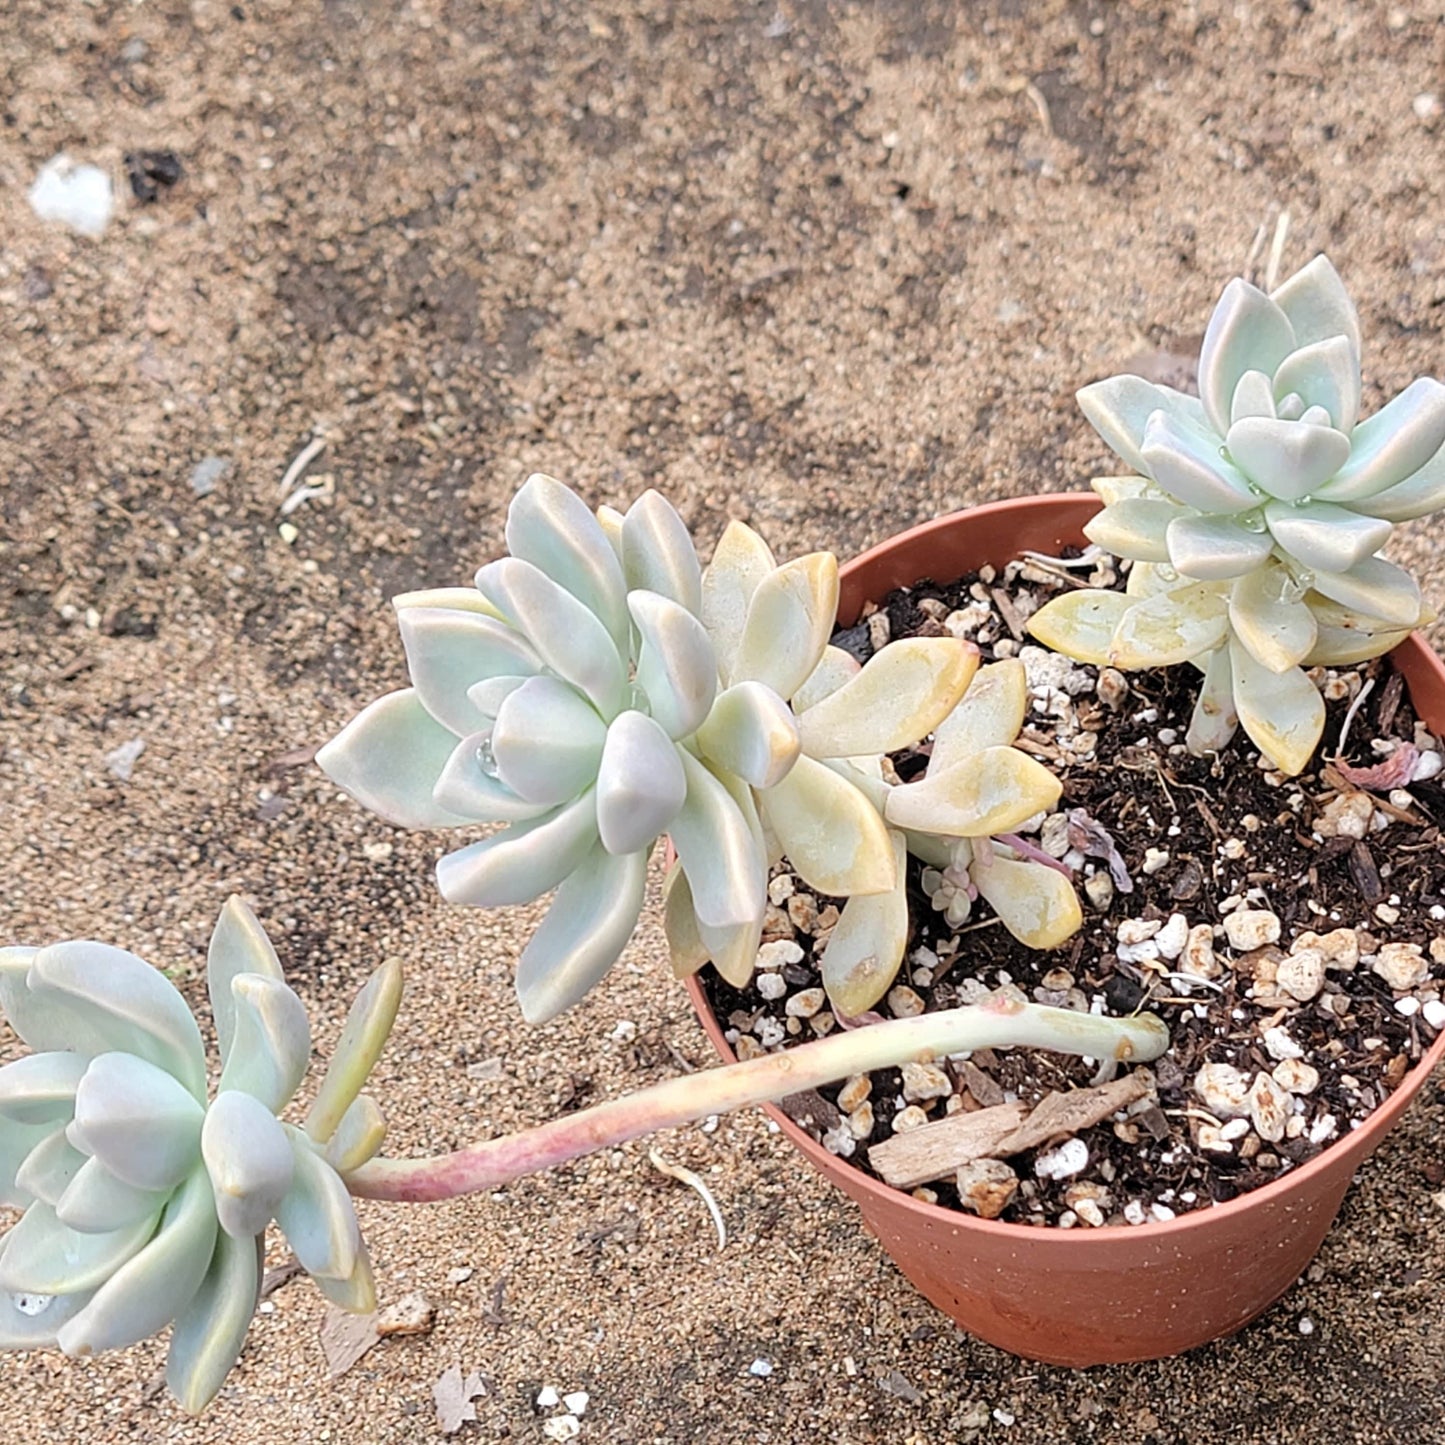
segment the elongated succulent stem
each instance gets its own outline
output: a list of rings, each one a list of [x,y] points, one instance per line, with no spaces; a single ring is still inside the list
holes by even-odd
[[[1076,1055],[1144,1062],[1157,1058],[1168,1046],[1167,1028],[1154,1016],[1115,1019],[996,997],[973,1006],[890,1021],[835,1035],[797,1048],[671,1080],[547,1123],[442,1156],[412,1160],[377,1158],[349,1175],[347,1182],[353,1195],[404,1202],[436,1201],[503,1185],[516,1179],[653,1132],[748,1106],[773,1101],[859,1073],[990,1047],[1039,1047]]]

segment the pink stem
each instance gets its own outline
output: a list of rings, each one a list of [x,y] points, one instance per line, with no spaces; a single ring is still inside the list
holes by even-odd
[[[1054,858],[1016,833],[996,835],[996,840],[1007,845],[1022,857],[1053,869],[1072,879],[1072,870],[1060,860]]]

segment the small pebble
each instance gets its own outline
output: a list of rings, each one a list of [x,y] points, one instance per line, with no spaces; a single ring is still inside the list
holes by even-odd
[[[1419,986],[1428,980],[1430,974],[1429,965],[1417,943],[1386,943],[1380,947],[1371,971],[1381,978],[1393,989],[1401,992]]]
[[[1292,1111],[1289,1097],[1269,1075],[1261,1073],[1255,1077],[1248,1096],[1250,1118],[1256,1131],[1263,1140],[1273,1143],[1284,1138],[1286,1122]]]
[[[1306,949],[1316,949],[1323,955],[1327,968],[1342,971],[1352,971],[1357,967],[1360,954],[1359,940],[1356,930],[1349,928],[1337,928],[1323,935],[1311,931],[1301,932],[1290,945],[1291,953]]]
[[[848,1127],[854,1138],[861,1142],[869,1138],[873,1131],[875,1123],[874,1111],[871,1102],[866,1100],[847,1116]]]
[[[851,1076],[841,1088],[837,1098],[837,1106],[844,1114],[851,1114],[871,1095],[871,1077],[865,1074]]]
[[[890,1012],[896,1017],[903,1018],[920,1016],[925,1010],[924,1001],[914,990],[905,985],[896,985],[887,993],[887,1002]]]
[[[567,1413],[548,1418],[542,1425],[542,1432],[546,1438],[562,1445],[577,1438],[581,1430],[581,1424],[574,1415]]]
[[[1226,1063],[1210,1063],[1202,1066],[1195,1075],[1193,1087],[1210,1113],[1220,1118],[1242,1117],[1250,1112],[1249,1098],[1250,1082],[1240,1070]]]
[[[896,1115],[892,1123],[893,1133],[905,1133],[924,1126],[929,1122],[927,1114],[917,1104],[910,1104]]]
[[[901,1066],[903,1098],[912,1104],[946,1097],[953,1092],[953,1084],[947,1073],[935,1064],[908,1062]]]
[[[775,1001],[781,998],[786,994],[788,985],[780,973],[773,972],[761,972],[755,976],[755,985],[759,994],[768,1001]]]
[[[1305,1051],[1291,1036],[1286,1029],[1280,1026],[1275,1026],[1264,1031],[1262,1041],[1270,1057],[1279,1061],[1297,1060],[1303,1057]]]
[[[1127,1223],[1131,1225],[1141,1225],[1147,1222],[1147,1215],[1144,1204],[1138,1200],[1129,1200],[1124,1207],[1123,1214]]]
[[[756,968],[760,970],[778,969],[786,965],[802,962],[804,951],[795,941],[780,939],[763,944],[759,949],[755,962]]]
[[[537,1394],[535,1402],[538,1409],[552,1409],[560,1403],[561,1397],[559,1392],[554,1386],[546,1385]]]
[[[768,895],[769,901],[776,905],[781,906],[793,895],[795,887],[793,876],[785,873],[773,877],[768,884]]]
[[[1154,940],[1161,958],[1171,961],[1179,959],[1186,948],[1190,935],[1190,930],[1186,917],[1181,913],[1176,912],[1172,914],[1155,936]]]
[[[955,1180],[961,1203],[972,1212],[986,1219],[997,1219],[1017,1193],[1019,1182],[1012,1168],[1001,1160],[984,1158],[968,1162],[957,1170]]]
[[[891,626],[887,612],[879,611],[868,618],[868,629],[870,645],[875,653],[889,643],[891,636]]]
[[[1278,942],[1281,935],[1281,922],[1276,914],[1269,910],[1242,908],[1228,915],[1224,920],[1225,933],[1230,946],[1237,951],[1245,952]]]
[[[1106,910],[1112,901],[1115,890],[1111,876],[1106,871],[1099,871],[1091,875],[1085,880],[1084,889],[1091,904],[1100,911]]]
[[[1272,1072],[1273,1079],[1281,1088],[1294,1095],[1311,1095],[1319,1085],[1320,1077],[1318,1069],[1298,1059],[1288,1058],[1279,1062]]]
[[[1422,1012],[1422,1016],[1426,1024],[1431,1028],[1438,1031],[1445,1027],[1445,1003],[1438,1000],[1433,1000],[1425,1003]]]
[[[1213,930],[1209,924],[1198,924],[1190,929],[1185,945],[1180,955],[1180,967],[1182,972],[1206,979],[1218,978],[1223,970],[1216,958],[1213,943]]]
[[[1150,847],[1146,849],[1142,867],[1142,871],[1147,875],[1152,875],[1159,872],[1169,864],[1171,855],[1168,850]]]
[[[823,1006],[826,1000],[826,993],[820,986],[801,991],[790,998],[785,1006],[785,1012],[790,1016],[803,1019],[812,1018]]]
[[[584,1414],[590,1401],[590,1394],[585,1391],[573,1391],[563,1396],[563,1403],[567,1410],[574,1415],[579,1416]]]
[[[823,1146],[829,1153],[842,1158],[850,1158],[857,1148],[857,1139],[845,1119],[832,1128],[824,1132],[822,1139]]]
[[[1089,1151],[1085,1142],[1078,1138],[1070,1138],[1052,1149],[1041,1151],[1035,1159],[1034,1172],[1038,1178],[1054,1180],[1069,1178],[1082,1172],[1089,1164]]]
[[[763,1357],[758,1357],[749,1365],[749,1375],[758,1378],[769,1378],[773,1372],[773,1365],[769,1360]]]
[[[1278,986],[1299,1002],[1308,1002],[1317,996],[1323,987],[1325,976],[1325,959],[1322,953],[1314,949],[1301,949],[1292,953],[1279,963],[1276,976]]]

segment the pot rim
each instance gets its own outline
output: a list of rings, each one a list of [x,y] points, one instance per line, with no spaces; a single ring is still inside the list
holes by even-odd
[[[1444,1029],[1393,1092],[1357,1126],[1330,1143],[1311,1160],[1284,1173],[1277,1179],[1225,1202],[1189,1211],[1172,1219],[1122,1227],[1129,1236],[1154,1241],[1180,1238],[1284,1197],[1309,1185],[1330,1166],[1330,1156],[1338,1149],[1365,1144],[1357,1168],[1393,1128],[1445,1056]],[[1117,1242],[1119,1228],[1079,1230],[981,1219],[969,1213],[918,1200],[907,1191],[893,1188],[844,1158],[831,1154],[773,1103],[763,1107],[785,1136],[825,1175],[846,1171],[854,1197],[868,1195],[873,1202],[961,1230],[979,1231],[998,1240],[1068,1240],[1068,1247],[1081,1250],[1112,1248]],[[907,539],[915,543],[948,532],[964,518],[1020,510],[1079,509],[1083,503],[1101,504],[1091,493],[1064,492],[995,501],[934,518],[887,539],[848,562],[842,570],[843,581],[886,556]],[[695,973],[685,983],[714,1046],[728,1063],[737,1060]],[[1438,673],[1445,684],[1445,664],[1417,630],[1388,654],[1394,659],[1404,654],[1415,665]]]

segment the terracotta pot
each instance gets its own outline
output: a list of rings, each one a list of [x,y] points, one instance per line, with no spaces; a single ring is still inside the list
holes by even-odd
[[[992,1222],[917,1201],[831,1155],[775,1107],[767,1113],[816,1167],[858,1203],[869,1229],[919,1290],[967,1331],[1022,1357],[1075,1367],[1171,1356],[1238,1330],[1276,1301],[1304,1271],[1333,1221],[1354,1174],[1401,1117],[1445,1052],[1443,1033],[1391,1097],[1358,1129],[1279,1180],[1232,1201],[1161,1223],[1093,1230],[1059,1230]],[[995,503],[932,521],[875,548],[843,568],[840,621],[851,624],[865,602],[925,579],[946,583],[988,562],[1000,566],[1024,548],[1056,554],[1062,545],[1083,543],[1081,528],[1100,504],[1090,495],[1052,495]],[[1414,706],[1436,732],[1445,731],[1445,666],[1417,635],[1398,647],[1393,659],[1406,679]],[[688,987],[708,1034],[725,1061],[734,1057],[694,978]]]

